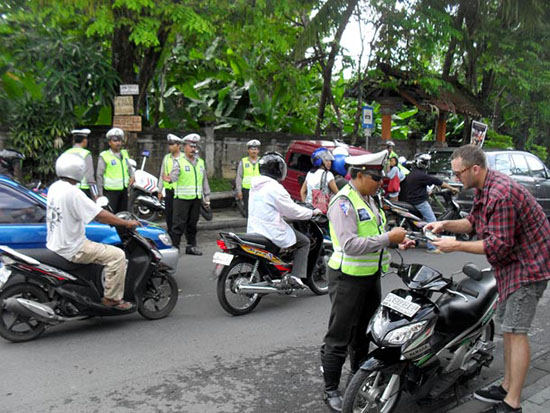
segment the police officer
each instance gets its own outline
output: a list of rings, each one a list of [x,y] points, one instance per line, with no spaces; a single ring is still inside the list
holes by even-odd
[[[77,185],[89,198],[94,200],[98,198],[98,193],[95,176],[94,174],[93,161],[91,153],[87,148],[88,142],[88,135],[92,132],[88,129],[76,129],[71,131],[73,142],[73,147],[65,151],[65,153],[73,153],[77,154],[83,158],[85,162],[85,171],[83,180],[79,183]]]
[[[128,209],[128,188],[134,183],[134,169],[129,162],[129,156],[127,150],[121,149],[124,132],[121,128],[111,128],[106,135],[110,149],[101,152],[98,161],[96,174],[98,191],[99,196],[105,195],[109,200],[109,204],[115,214]]]
[[[162,191],[164,187],[165,194],[165,216],[167,227],[167,232],[172,236],[174,189],[175,184],[170,181],[170,173],[172,170],[173,165],[182,155],[180,146],[183,141],[183,139],[173,134],[168,134],[167,139],[169,147],[169,153],[164,156],[162,163],[158,182],[159,192],[158,197],[161,201],[163,197]]]
[[[204,197],[205,205],[209,208],[210,202],[209,203],[210,190],[206,173],[204,161],[196,156],[197,145],[200,140],[200,136],[195,133],[191,133],[183,138],[184,155],[174,162],[170,174],[170,181],[175,184],[174,193],[174,203],[172,237],[173,245],[179,249],[182,235],[185,233],[187,243],[185,253],[192,255],[202,255],[202,252],[197,248],[196,233],[202,199]]]
[[[369,342],[366,336],[366,330],[369,322],[381,300],[380,275],[388,269],[390,258],[387,248],[392,244],[402,244],[403,248],[410,246],[411,242],[405,240],[406,231],[402,228],[394,228],[389,233],[385,232],[386,219],[383,211],[376,202],[374,197],[380,188],[383,174],[382,170],[387,156],[387,151],[357,156],[346,158],[352,180],[338,192],[331,201],[328,212],[330,223],[330,232],[334,247],[334,252],[330,258],[328,265],[329,294],[332,305],[328,328],[321,351],[321,358],[325,385],[324,400],[332,411],[341,411],[342,401],[339,385],[342,367],[349,350],[352,374],[357,370],[369,351]]]
[[[254,139],[247,142],[247,146],[248,156],[243,158],[240,162],[237,171],[236,182],[237,198],[243,200],[247,212],[248,214],[248,202],[251,185],[251,179],[255,176],[260,176],[259,167],[259,149],[261,144],[259,140]]]

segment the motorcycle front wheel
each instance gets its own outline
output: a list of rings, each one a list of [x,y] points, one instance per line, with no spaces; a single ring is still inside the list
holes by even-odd
[[[345,413],[359,412],[364,413],[388,413],[393,412],[398,403],[402,392],[400,386],[400,376],[387,374],[380,371],[372,371],[359,369],[354,375],[347,388],[344,396],[342,412]],[[390,394],[386,401],[381,403],[381,398],[385,392]],[[391,380],[392,376],[395,379]]]
[[[147,282],[142,296],[138,304],[138,311],[144,318],[152,320],[160,319],[166,317],[174,308],[177,302],[179,293],[177,283],[172,275],[160,272],[152,275]]]
[[[259,303],[262,297],[260,294],[247,294],[238,292],[237,287],[241,284],[256,283],[261,280],[258,273],[251,280],[251,274],[255,265],[252,262],[239,258],[233,260],[229,266],[224,267],[218,279],[217,288],[217,294],[220,304],[225,311],[232,315],[244,315],[254,310]]]
[[[131,193],[128,204],[129,206],[130,212],[142,219],[150,221],[155,221],[158,217],[158,213],[152,209],[148,207],[137,202],[137,198],[140,194],[139,192],[134,190]]]
[[[0,296],[0,336],[7,340],[14,342],[23,342],[33,340],[43,333],[46,327],[46,324],[34,318],[14,313],[4,309],[4,300],[11,298],[21,298],[42,303],[49,301],[47,295],[41,288],[34,285],[24,283],[22,284],[17,284],[5,290]]]

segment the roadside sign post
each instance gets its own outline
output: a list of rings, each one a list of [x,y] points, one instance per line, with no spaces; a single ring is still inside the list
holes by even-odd
[[[369,150],[368,149],[369,145],[369,139],[372,134],[372,130],[374,127],[374,115],[373,111],[374,111],[372,106],[366,106],[368,105],[362,107],[362,126],[365,132],[365,149]]]

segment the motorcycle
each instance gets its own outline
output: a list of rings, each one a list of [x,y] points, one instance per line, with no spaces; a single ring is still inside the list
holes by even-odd
[[[176,281],[170,273],[170,268],[161,262],[162,256],[152,241],[142,236],[137,231],[116,227],[128,260],[124,299],[136,303],[131,309],[125,310],[104,306],[101,302],[104,286],[103,266],[95,264],[78,264],[70,262],[53,252],[46,249],[36,249],[16,251],[6,246],[0,246],[0,337],[13,342],[23,342],[38,338],[47,328],[69,321],[81,320],[95,316],[113,316],[130,314],[136,311],[144,318],[154,320],[166,317],[175,307],[178,297],[178,287]],[[128,212],[120,212],[119,217],[135,219]]]
[[[129,208],[131,212],[140,218],[145,220],[154,221],[165,214],[165,202],[163,197],[162,201],[158,199],[159,190],[157,178],[144,170],[146,161],[150,154],[149,150],[144,150],[142,153],[143,158],[141,168],[135,170],[135,180],[132,186],[129,201]],[[201,216],[208,221],[213,220],[213,213],[211,207],[201,201],[200,212]],[[134,160],[130,160],[131,165],[135,168],[137,164]]]
[[[217,244],[222,251],[214,254],[213,261],[216,265],[214,275],[217,280],[217,295],[222,308],[230,314],[235,315],[243,315],[249,313],[257,306],[264,295],[275,293],[289,295],[295,292],[297,288],[289,284],[283,277],[293,269],[291,261],[294,253],[292,248],[282,250],[265,237],[257,234],[237,234],[230,232],[221,232]],[[328,293],[327,266],[328,259],[332,250],[332,242],[324,238],[320,226],[328,219],[323,215],[313,217],[308,221],[293,221],[294,228],[310,238],[310,249],[308,257],[307,278],[302,281],[317,295],[323,295]]]
[[[390,201],[388,198],[380,197],[380,203],[386,214],[387,222],[389,228],[400,227],[410,231],[420,231],[426,224],[421,214],[413,205],[406,202],[398,201]]]
[[[437,398],[456,383],[466,381],[479,375],[483,367],[488,367],[493,360],[494,340],[494,328],[493,316],[496,310],[498,297],[496,282],[491,269],[481,270],[471,263],[464,266],[462,271],[468,278],[456,283],[452,278],[446,278],[438,271],[422,264],[404,264],[401,257],[401,264],[390,263],[407,288],[396,288],[385,297],[369,324],[367,332],[377,347],[354,375],[345,392],[342,412],[369,411],[392,412],[396,407],[403,391],[408,391],[418,402],[430,402]],[[431,240],[435,237],[417,235],[417,239]],[[436,301],[432,297],[434,293],[442,293]]]

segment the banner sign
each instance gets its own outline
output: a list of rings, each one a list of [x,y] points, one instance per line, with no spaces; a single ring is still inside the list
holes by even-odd
[[[142,132],[142,122],[141,116],[125,116],[115,115],[113,119],[113,127],[117,127],[129,132]]]
[[[478,146],[482,147],[487,133],[488,127],[486,124],[476,121],[472,121],[471,130],[471,139],[470,143]]]

